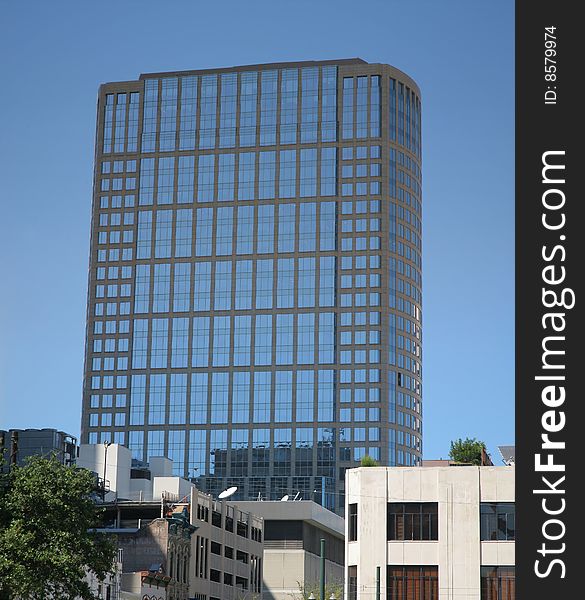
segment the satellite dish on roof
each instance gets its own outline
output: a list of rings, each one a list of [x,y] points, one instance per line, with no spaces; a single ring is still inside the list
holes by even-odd
[[[221,492],[218,496],[219,499],[225,499],[230,497],[237,491],[238,487],[236,486],[232,486]]]
[[[285,502],[289,500],[289,495],[287,494],[283,496],[280,501],[281,501]]]

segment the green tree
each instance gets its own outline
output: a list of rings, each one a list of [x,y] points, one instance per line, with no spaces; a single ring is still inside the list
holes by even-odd
[[[3,500],[7,495],[10,483],[7,462],[5,457],[6,449],[4,449],[0,454],[0,534],[6,527],[9,521],[9,514],[3,501]],[[0,578],[0,594],[2,587]],[[3,597],[0,595],[0,600]]]
[[[368,455],[364,455],[361,459],[360,464],[361,467],[372,467],[379,466],[377,461],[372,457]]]
[[[308,600],[312,592],[315,599],[320,599],[320,581],[311,581],[309,582],[297,582],[300,591],[296,594],[292,594],[293,600]],[[325,600],[330,600],[332,593],[337,600],[343,600],[343,582],[338,580],[334,580],[330,582],[326,581],[325,588]]]
[[[482,450],[486,450],[486,446],[484,442],[476,440],[475,438],[467,438],[464,440],[460,439],[451,442],[449,456],[453,461],[465,463],[470,463],[474,465],[482,465]]]
[[[102,579],[112,570],[116,549],[109,537],[91,530],[100,526],[101,511],[97,508],[92,497],[95,486],[94,476],[88,470],[62,465],[54,456],[50,458],[32,457],[24,467],[13,467],[0,488],[0,599],[43,600],[48,598],[72,600],[77,597],[87,600],[96,599],[83,577],[88,569]]]

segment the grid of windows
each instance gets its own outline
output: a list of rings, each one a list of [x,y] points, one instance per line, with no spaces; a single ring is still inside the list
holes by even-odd
[[[296,487],[333,507],[342,484],[337,466],[351,466],[366,453],[385,464],[414,465],[421,457],[422,410],[420,101],[412,83],[391,68],[349,59],[335,64],[317,63],[144,77],[137,83],[107,84],[98,104],[99,129],[91,261],[83,435],[87,441],[121,441],[143,458],[158,450],[184,465],[183,474],[207,479],[210,490],[246,473],[245,457],[251,457],[258,480],[245,483],[248,497],[298,492]],[[250,427],[233,439],[231,425]],[[178,435],[178,424],[187,427],[186,436]]]

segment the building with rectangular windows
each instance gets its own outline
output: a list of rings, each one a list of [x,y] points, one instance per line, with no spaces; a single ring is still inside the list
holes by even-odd
[[[262,518],[264,523],[263,585],[262,600],[292,600],[308,597],[311,592],[317,593],[320,583],[320,570],[321,540],[324,540],[325,580],[328,590],[337,590],[336,596],[341,600],[344,572],[344,519],[312,501],[307,500],[283,501],[247,501],[235,502],[238,508]]]
[[[0,457],[4,457],[4,464],[0,463],[0,471],[9,469],[11,465],[25,466],[28,459],[33,456],[48,458],[53,456],[63,464],[69,466],[75,464],[77,448],[77,438],[65,432],[50,428],[35,429],[28,428],[26,429],[18,429],[0,430]]]
[[[135,593],[145,581],[150,585],[153,579],[148,570],[162,574],[168,600],[240,600],[245,597],[261,597],[262,587],[264,522],[261,517],[223,500],[213,498],[197,489],[192,483],[172,474],[172,462],[164,457],[152,457],[148,465],[132,459],[128,448],[115,444],[108,447],[100,445],[81,445],[77,465],[104,477],[107,491],[99,505],[103,512],[103,531],[115,537],[120,556],[121,590]]]
[[[287,63],[141,75],[136,81],[103,84],[99,89],[81,443],[115,442],[128,446],[137,460],[164,455],[173,459],[175,474],[195,479],[199,488],[214,493],[234,484],[239,487],[235,500],[274,499],[297,492],[336,511],[343,511],[344,471],[367,453],[384,465],[415,465],[421,458],[421,107],[418,87],[407,75],[388,65],[349,60]]]
[[[345,599],[350,600],[368,600],[376,597],[377,589],[386,600],[447,600],[515,600],[515,467],[478,466],[455,466],[403,468],[365,467],[347,470],[346,477]]]

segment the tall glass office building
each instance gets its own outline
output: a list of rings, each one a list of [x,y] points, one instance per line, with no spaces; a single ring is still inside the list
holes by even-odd
[[[104,84],[99,90],[82,427],[82,443],[116,442],[128,446],[138,460],[163,455],[173,458],[175,473],[195,479],[200,488],[214,493],[236,484],[241,499],[295,497],[312,498],[335,510],[343,510],[344,471],[368,454],[384,465],[415,465],[421,458],[421,103],[416,83],[392,66],[351,60],[287,63],[143,75],[136,81]]]

